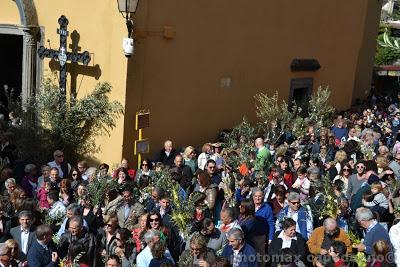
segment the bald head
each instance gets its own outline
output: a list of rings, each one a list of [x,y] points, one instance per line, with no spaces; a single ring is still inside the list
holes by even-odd
[[[170,140],[166,140],[164,143],[164,148],[166,152],[171,152],[172,148],[172,141]]]
[[[328,217],[330,218],[325,219],[324,223],[323,223],[325,231],[328,232],[334,231],[337,227],[337,223],[335,219]]]

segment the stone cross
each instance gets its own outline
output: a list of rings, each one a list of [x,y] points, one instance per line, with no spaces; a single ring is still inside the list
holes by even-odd
[[[66,101],[66,78],[67,72],[66,65],[67,61],[73,62],[75,63],[79,62],[85,65],[89,63],[91,59],[88,51],[84,51],[83,53],[75,53],[67,52],[67,38],[68,34],[67,27],[69,21],[63,14],[58,20],[60,27],[57,32],[60,36],[60,45],[59,50],[47,49],[42,46],[38,49],[38,54],[41,59],[50,58],[58,61],[60,66],[59,83],[59,87],[61,95],[60,100],[60,106],[65,105]]]

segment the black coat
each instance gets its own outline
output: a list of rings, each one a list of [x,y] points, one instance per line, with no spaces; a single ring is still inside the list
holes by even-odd
[[[89,260],[89,265],[91,266],[95,266],[95,259],[94,261],[96,250],[96,240],[93,234],[87,232],[87,231],[84,227],[81,234],[77,239],[76,242],[77,242],[83,245],[86,249],[87,254],[86,255]],[[66,232],[61,236],[59,244],[59,255],[62,259],[66,256],[67,256],[69,245],[73,242],[72,240],[72,236],[70,232]]]
[[[306,241],[299,233],[296,233],[296,236],[297,240],[292,240],[290,248],[290,254],[293,255],[298,255],[303,262],[306,263],[306,258],[308,254],[308,250],[307,246]],[[280,237],[279,239],[278,237],[281,231],[280,231],[276,233],[275,232],[274,238],[271,242],[268,248],[268,255],[270,256],[271,262],[271,266],[277,266],[279,262],[276,257],[273,256],[277,256],[282,255],[282,245],[283,241]]]
[[[169,166],[169,167],[173,166],[175,157],[177,154],[176,150],[174,149],[172,149],[168,157],[167,154],[166,156],[165,149],[162,149],[156,156],[154,160],[155,163],[160,162],[164,164],[165,166]]]
[[[11,219],[8,217],[3,217],[2,219],[3,227],[3,231],[0,231],[0,243],[4,243],[7,240],[11,238],[12,238],[10,233],[11,227]]]

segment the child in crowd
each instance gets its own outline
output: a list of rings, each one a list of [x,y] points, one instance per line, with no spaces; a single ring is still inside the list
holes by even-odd
[[[341,241],[335,241],[337,240],[333,241],[329,250],[329,254],[332,258],[334,262],[334,266],[337,267],[342,267],[346,266],[346,264],[343,258],[345,256],[347,248],[346,247],[345,243]]]
[[[297,171],[297,175],[298,177],[295,182],[292,186],[293,188],[301,190],[300,191],[300,200],[303,201],[308,199],[310,186],[310,182],[308,178],[307,177],[307,169],[305,166],[301,166]]]
[[[371,184],[371,192],[373,195],[373,199],[372,201],[368,201],[365,199],[362,200],[363,205],[366,207],[370,208],[373,212],[378,212],[381,216],[388,208],[388,201],[384,194],[382,193],[383,189],[383,187],[380,181],[376,181]]]
[[[42,185],[37,194],[37,198],[39,202],[39,207],[42,209],[49,209],[50,207],[50,205],[47,200],[47,194],[51,189],[51,184],[48,182],[43,182]]]

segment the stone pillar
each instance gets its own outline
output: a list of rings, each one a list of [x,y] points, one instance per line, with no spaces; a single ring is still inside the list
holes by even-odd
[[[36,66],[37,44],[36,35],[31,32],[33,31],[24,31],[23,42],[22,79],[22,91],[21,95],[22,103],[27,103],[28,99],[34,94],[36,85]]]

